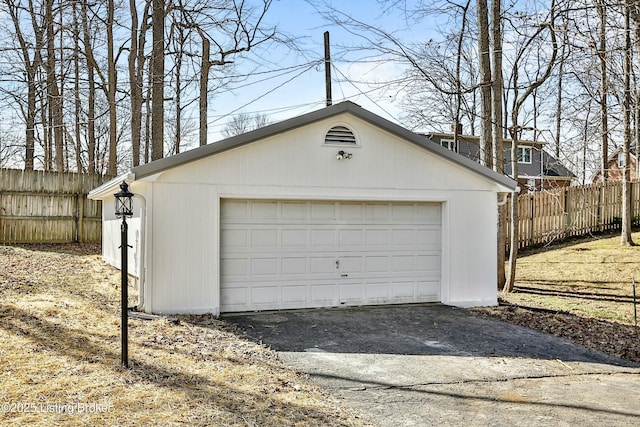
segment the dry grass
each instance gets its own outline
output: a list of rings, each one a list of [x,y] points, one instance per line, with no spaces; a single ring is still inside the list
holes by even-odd
[[[119,272],[105,265],[96,254],[98,247],[67,245],[60,246],[18,247],[0,246],[0,405],[0,425],[130,425],[317,426],[360,425],[365,423],[332,396],[314,386],[304,377],[284,366],[274,352],[243,339],[226,323],[210,317],[182,317],[177,325],[164,318],[153,320],[129,319],[129,353],[131,370],[120,367],[119,304]],[[131,290],[131,305],[136,300]]]
[[[634,324],[632,279],[638,280],[637,292],[640,292],[640,246],[622,247],[618,236],[599,239],[590,238],[527,254],[518,259],[515,292],[507,295],[501,295],[503,299],[511,303],[562,310],[578,315],[627,324]],[[633,233],[634,241],[640,243],[640,233]]]
[[[513,293],[499,295],[502,306],[475,310],[509,322],[541,330],[551,334],[572,340],[583,346],[634,362],[640,363],[640,327],[635,326],[633,290],[632,282],[634,278],[638,281],[637,290],[640,294],[640,246],[620,247],[620,236],[613,237],[580,239],[540,250],[525,253],[518,259],[515,289]],[[640,233],[633,233],[634,242],[640,243]]]

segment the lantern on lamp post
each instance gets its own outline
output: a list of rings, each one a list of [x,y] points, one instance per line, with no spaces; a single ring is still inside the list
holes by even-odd
[[[127,253],[128,245],[127,239],[128,227],[126,220],[127,217],[132,217],[133,213],[133,194],[128,189],[128,184],[124,180],[120,185],[120,191],[114,194],[115,200],[115,213],[117,218],[122,218],[121,231],[121,332],[121,362],[124,367],[128,369],[128,257]]]

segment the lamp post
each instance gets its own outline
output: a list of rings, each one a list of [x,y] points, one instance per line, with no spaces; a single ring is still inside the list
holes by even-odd
[[[128,272],[128,244],[127,240],[128,226],[126,220],[127,217],[131,217],[133,213],[132,203],[133,195],[128,189],[127,183],[123,181],[120,186],[120,191],[114,194],[115,198],[115,212],[117,218],[122,218],[121,231],[121,332],[121,362],[124,367],[128,369]]]

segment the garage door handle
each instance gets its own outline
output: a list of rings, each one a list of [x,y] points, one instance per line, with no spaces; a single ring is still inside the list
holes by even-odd
[[[348,274],[341,274],[341,277],[348,277]]]

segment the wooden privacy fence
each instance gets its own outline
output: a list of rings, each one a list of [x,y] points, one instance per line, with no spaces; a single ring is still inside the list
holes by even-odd
[[[104,176],[63,172],[26,171],[13,169],[0,169],[0,243],[27,243],[100,242],[102,230],[101,223],[101,202],[87,199],[88,192],[110,178]]]
[[[522,195],[518,196],[519,226],[519,233],[518,238],[519,248],[543,244],[573,236],[578,236],[610,230],[620,229],[622,213],[622,182],[608,182],[587,185],[559,188],[547,191]],[[633,181],[630,188],[632,215],[632,222],[637,226],[640,222],[640,185],[639,181]]]

